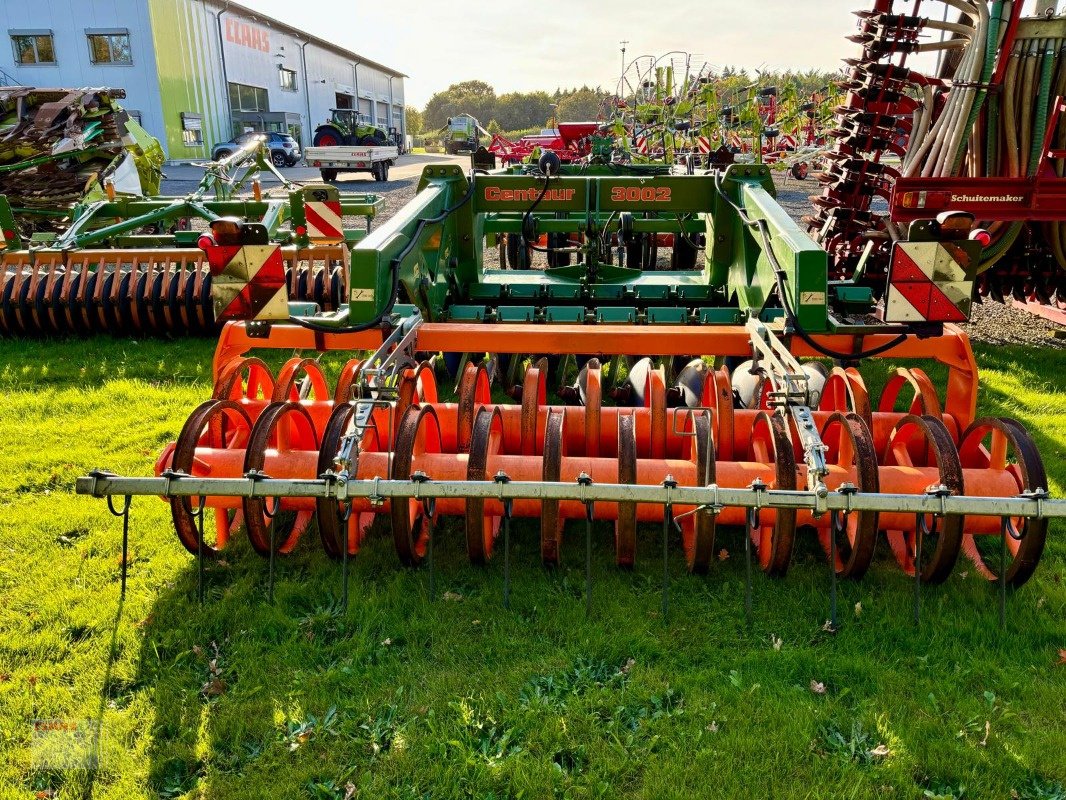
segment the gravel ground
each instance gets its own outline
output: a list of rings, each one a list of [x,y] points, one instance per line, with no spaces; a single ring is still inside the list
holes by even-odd
[[[1066,331],[1064,327],[1035,316],[1019,309],[989,300],[974,304],[971,323],[961,326],[974,341],[995,345],[1020,345],[1066,349]],[[379,184],[356,178],[336,185],[344,191],[380,193],[384,199],[383,207],[374,221],[375,228],[386,221],[415,196],[418,181],[415,177]],[[801,182],[783,173],[775,173],[779,202],[793,218],[799,221],[803,216],[811,213],[810,195],[817,193],[819,184],[811,178]],[[169,194],[183,194],[193,190],[196,184],[186,181],[166,181],[162,190]],[[496,253],[488,253],[487,260],[493,263],[496,259]],[[270,190],[271,195],[283,192],[279,186]]]

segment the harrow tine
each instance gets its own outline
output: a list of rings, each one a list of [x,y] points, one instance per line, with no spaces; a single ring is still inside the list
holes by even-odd
[[[342,550],[342,609],[347,612],[348,605],[348,590],[349,586],[348,575],[349,548],[347,538],[345,534]],[[347,532],[348,524],[352,511],[352,506],[350,502],[342,510],[337,512],[341,523],[340,530]]]
[[[503,607],[510,611],[511,607],[511,513],[514,509],[514,500],[503,500]],[[501,486],[511,480],[505,472],[497,472],[493,480]]]
[[[1000,549],[999,589],[999,622],[1001,631],[1005,629],[1006,615],[1006,564],[1007,542],[1008,529],[1012,524],[1010,517],[1004,517],[1001,522]]]
[[[111,514],[122,519],[122,540],[121,577],[120,599],[124,599],[126,593],[128,566],[128,548],[129,516],[132,499],[132,495],[125,495],[122,510],[115,510],[112,496],[108,496],[107,501],[108,508]]]
[[[752,621],[753,590],[752,579],[752,534],[761,528],[758,508],[753,508],[748,511],[746,529],[744,534],[745,548],[746,581],[745,598],[745,613],[746,623],[750,628]]]
[[[830,554],[829,561],[831,578],[830,605],[830,618],[829,623],[831,631],[835,633],[838,627],[837,615],[838,607],[838,584],[836,563],[837,559],[836,539],[838,534],[846,532],[847,524],[847,515],[839,512],[831,512],[830,531]]]
[[[203,495],[198,498],[198,509],[195,515],[198,533],[197,552],[198,571],[197,588],[198,601],[202,606],[204,602],[204,573],[205,569],[204,564],[204,517],[206,506],[206,499]]]
[[[677,482],[669,474],[662,484],[667,490],[668,499],[664,506],[662,545],[662,560],[663,564],[662,583],[662,604],[661,613],[665,624],[667,620],[669,611],[669,596],[670,582],[668,556],[668,545],[669,533],[671,524],[675,524],[672,509],[672,503],[669,499],[670,494],[669,490],[677,487]]]
[[[595,505],[593,501],[585,501],[586,519],[586,545],[585,576],[586,618],[591,617],[592,591],[592,530]],[[580,474],[577,481],[580,486],[588,486],[592,484],[592,479],[585,473]]]
[[[922,547],[924,535],[924,530],[926,526],[925,519],[925,515],[918,513],[915,536],[914,583],[914,606],[913,611],[914,623],[917,628],[920,624],[920,599],[922,564]]]
[[[431,602],[435,602],[436,596],[435,583],[434,542],[434,527],[430,526],[428,535],[427,548],[427,554],[429,578],[429,593]],[[433,515],[433,501],[423,501],[423,505],[425,516],[432,521]]]
[[[268,602],[273,605],[274,599],[275,573],[276,547],[275,540],[276,534],[275,518],[280,505],[280,498],[273,498],[274,502],[272,510],[268,499],[264,504],[263,513],[269,520],[269,555],[268,578]]]

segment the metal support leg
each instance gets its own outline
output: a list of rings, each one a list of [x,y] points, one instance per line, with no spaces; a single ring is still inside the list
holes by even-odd
[[[511,579],[511,554],[510,533],[512,510],[512,502],[508,500],[505,504],[503,524],[504,530],[504,608],[510,611]]]
[[[925,518],[923,514],[917,514],[918,524],[916,525],[915,540],[914,577],[914,606],[913,613],[915,626],[920,625],[920,598],[922,562],[923,529],[925,526]]]
[[[132,496],[128,495],[124,496],[124,502],[121,510],[116,510],[113,503],[113,497],[109,495],[106,500],[111,514],[122,518],[122,553],[120,575],[121,586],[120,591],[120,599],[124,599],[126,592],[128,569],[128,544],[129,522],[129,513],[132,500]]]
[[[1000,629],[1004,631],[1006,620],[1006,572],[1007,532],[1010,522],[1010,518],[1004,518],[1001,528],[1001,557],[999,573],[999,615]]]
[[[436,500],[432,498],[422,500],[423,513],[429,527],[429,532],[427,544],[427,554],[429,577],[429,591],[431,602],[435,601],[436,596],[435,579],[434,548],[434,528],[435,506]]]
[[[753,603],[752,548],[752,533],[759,529],[759,509],[753,508],[748,511],[748,523],[744,534],[745,544],[746,579],[745,602],[745,612],[746,624],[750,627],[752,623]]]
[[[847,515],[832,512],[830,522],[830,565],[831,581],[830,604],[830,630],[835,633],[838,628],[838,579],[836,567],[837,553],[837,534],[847,529]]]
[[[513,508],[513,500],[505,500],[501,497],[503,508],[503,518],[502,522],[504,542],[504,575],[503,604],[505,609],[510,610],[511,580],[511,565],[510,526]],[[494,481],[501,485],[509,482],[509,477],[501,471],[494,476]]]
[[[668,542],[670,525],[673,517],[672,512],[672,504],[667,504],[664,508],[664,512],[662,542],[662,562],[663,566],[662,583],[662,616],[665,623],[668,616],[669,608],[669,596],[670,582],[668,558]]]
[[[276,548],[276,534],[275,517],[280,503],[280,499],[274,497],[274,504],[272,510],[270,507],[270,500],[264,501],[264,514],[270,519],[269,532],[269,553],[268,576],[268,602],[273,605],[274,599]]]
[[[196,516],[198,532],[197,550],[198,572],[198,602],[202,605],[204,601],[204,555],[203,551],[204,543],[204,519],[206,498],[202,496],[198,499],[199,504]]]
[[[352,512],[351,504],[347,504],[339,513],[339,518],[341,522],[341,528],[343,532],[342,563],[342,608],[346,613],[348,606],[349,584],[348,576],[349,550],[348,532],[349,522]]]
[[[586,514],[586,545],[585,574],[586,618],[591,617],[592,591],[592,531],[594,515],[594,503],[590,501],[584,502]],[[580,486],[592,486],[592,479],[584,472],[578,477],[577,481]]]
[[[436,596],[435,583],[434,545],[434,537],[431,530],[427,544],[427,552],[429,588],[429,593],[431,602],[435,601]]]

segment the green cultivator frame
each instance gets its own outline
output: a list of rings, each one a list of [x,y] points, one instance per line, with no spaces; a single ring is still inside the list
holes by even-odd
[[[203,560],[218,554],[241,532],[272,565],[316,528],[324,550],[345,563],[358,552],[375,514],[388,517],[398,556],[408,566],[432,559],[433,527],[450,517],[463,526],[470,559],[482,564],[503,547],[506,570],[513,519],[536,520],[544,563],[560,563],[567,524],[612,523],[619,566],[636,568],[636,542],[646,524],[662,531],[664,548],[679,537],[692,572],[712,572],[719,528],[743,530],[748,563],[777,578],[786,574],[797,539],[813,536],[824,550],[833,580],[861,578],[884,543],[917,586],[945,581],[963,552],[1002,590],[1025,583],[1041,559],[1049,518],[1066,516],[1066,503],[1049,499],[1042,461],[1027,433],[1015,421],[976,417],[976,368],[966,336],[947,322],[969,309],[949,300],[982,252],[979,237],[964,214],[914,222],[893,290],[913,306],[907,322],[888,322],[867,288],[827,279],[827,256],[778,207],[767,167],[750,165],[696,175],[592,163],[562,169],[550,156],[523,168],[465,175],[454,166],[428,167],[412,203],[353,247],[348,302],[333,312],[307,315],[294,308],[224,326],[216,352],[214,395],[191,414],[176,441],[159,456],[155,478],[121,477],[101,472],[79,479],[79,493],[128,498],[144,494],[166,497],[180,543]],[[947,376],[940,391],[921,368],[897,368],[875,401],[856,366],[871,357],[939,362]],[[315,355],[337,351],[351,354],[331,388]],[[436,386],[440,366],[448,364],[457,383],[453,398]],[[296,353],[276,372],[252,352]],[[218,258],[225,245],[205,240],[209,258]],[[498,381],[516,402],[499,402]]]

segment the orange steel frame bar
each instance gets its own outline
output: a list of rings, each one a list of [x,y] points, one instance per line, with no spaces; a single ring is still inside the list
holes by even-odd
[[[522,324],[426,323],[418,329],[416,349],[429,352],[462,352],[525,353],[674,356],[699,355],[750,356],[750,334],[741,326],[534,325]],[[955,326],[945,325],[943,335],[926,338],[911,337],[878,358],[933,360],[949,367],[943,411],[953,416],[965,428],[976,416],[978,372],[967,335]],[[226,363],[255,349],[279,349],[303,351],[345,351],[376,350],[382,343],[382,333],[378,329],[357,333],[324,333],[292,325],[274,325],[268,337],[249,337],[243,323],[229,323],[223,328],[212,365],[216,378]],[[877,334],[861,337],[838,334],[813,337],[819,344],[839,352],[875,348],[893,341],[895,334]],[[798,337],[791,340],[790,349],[795,357],[822,357]]]

